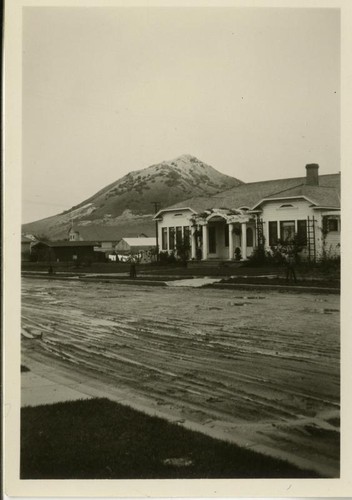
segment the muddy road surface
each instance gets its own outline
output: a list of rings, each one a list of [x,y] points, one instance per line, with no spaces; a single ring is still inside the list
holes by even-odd
[[[231,441],[254,450],[285,459],[303,468],[313,469],[325,477],[339,477],[339,420],[340,366],[339,295],[281,293],[274,291],[251,292],[180,287],[152,287],[111,283],[91,283],[75,281],[39,280],[24,278],[22,305],[22,361],[40,374],[79,385],[80,391],[93,395],[103,395],[210,435]]]

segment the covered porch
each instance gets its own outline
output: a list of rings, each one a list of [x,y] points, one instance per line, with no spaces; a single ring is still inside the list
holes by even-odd
[[[209,209],[203,213],[193,216],[191,222],[191,256],[192,260],[198,260],[207,261],[211,260],[232,261],[239,261],[247,260],[253,252],[256,242],[256,226],[253,216],[240,210],[214,209]]]

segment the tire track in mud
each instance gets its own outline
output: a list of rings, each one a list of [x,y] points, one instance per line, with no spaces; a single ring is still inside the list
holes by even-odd
[[[257,442],[273,454],[281,452],[296,460],[307,460],[332,474],[337,474],[339,446],[336,429],[331,428],[324,418],[325,414],[339,415],[339,339],[338,314],[316,314],[316,300],[326,300],[333,310],[338,310],[338,296],[328,296],[324,299],[306,295],[294,295],[271,292],[253,298],[235,296],[228,290],[149,289],[112,284],[43,282],[39,285],[33,280],[25,279],[23,285],[22,329],[32,332],[44,333],[41,341],[24,339],[23,348],[28,355],[32,349],[43,352],[50,358],[58,358],[77,367],[78,371],[94,373],[108,384],[121,384],[137,395],[152,399],[160,408],[166,407],[204,425],[224,427],[230,436],[241,433],[241,439]],[[325,428],[325,434],[309,433],[299,421],[307,418],[319,429]]]

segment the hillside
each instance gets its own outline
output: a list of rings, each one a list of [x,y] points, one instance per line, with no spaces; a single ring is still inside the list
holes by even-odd
[[[153,202],[158,201],[160,208],[169,206],[194,196],[210,196],[243,183],[237,179],[223,174],[191,155],[183,155],[171,161],[167,161],[139,170],[131,172],[65,212],[51,217],[23,225],[23,232],[40,235],[44,235],[52,239],[65,239],[69,228],[72,223],[76,225],[101,225],[118,227],[122,237],[127,236],[126,232],[136,234],[143,232],[148,235],[154,235],[154,224],[152,220],[154,209]]]

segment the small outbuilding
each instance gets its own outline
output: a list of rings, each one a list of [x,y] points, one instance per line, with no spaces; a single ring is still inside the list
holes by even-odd
[[[101,226],[96,224],[91,226],[91,224],[86,226],[73,226],[69,229],[68,234],[68,240],[71,242],[95,242],[99,247],[99,251],[107,254],[107,255],[113,251],[114,247],[120,238],[117,228],[113,226]]]
[[[31,259],[32,248],[33,246],[37,241],[35,237],[31,235],[27,235],[23,234],[21,236],[21,260],[24,261],[30,261]]]
[[[39,262],[64,262],[68,263],[71,262],[75,264],[95,262],[104,259],[104,255],[97,246],[97,243],[93,241],[57,241],[53,242],[38,242],[33,245],[32,250],[33,259]]]
[[[123,257],[130,256],[134,256],[139,262],[144,263],[152,262],[156,257],[156,237],[138,237],[136,238],[123,238],[116,244],[115,248],[116,254]]]

